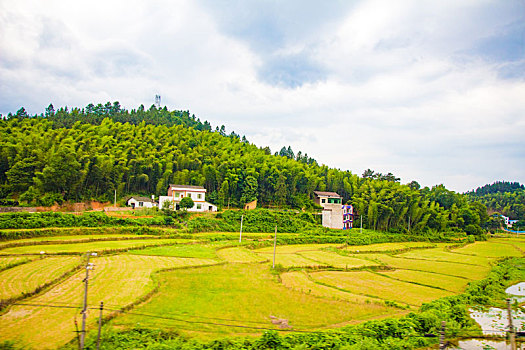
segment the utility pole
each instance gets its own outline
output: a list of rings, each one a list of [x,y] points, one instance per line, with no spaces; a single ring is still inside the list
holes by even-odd
[[[83,308],[81,312],[82,314],[82,323],[80,337],[80,349],[82,350],[84,349],[86,328],[87,308],[88,281],[89,279],[89,270],[93,269],[93,263],[89,262],[91,256],[95,256],[98,254],[89,252],[86,254],[87,258],[85,270],[86,270],[86,275],[84,281],[85,284],[84,289]]]
[[[275,268],[276,252],[276,242],[277,228],[277,224],[275,227],[274,244],[273,260],[273,264],[272,268]]]
[[[242,239],[242,235],[243,219],[243,215],[241,215],[241,219],[240,230],[239,243],[241,243]]]
[[[445,330],[446,322],[444,321],[442,321],[441,329],[440,334],[440,340],[439,349],[442,350],[446,349],[445,342]]]
[[[513,320],[511,310],[511,299],[507,298],[506,300],[507,304],[508,317],[509,325],[509,340],[511,344],[511,350],[515,350],[517,349],[516,345],[515,332],[513,324]]]
[[[100,348],[101,329],[102,324],[103,306],[103,302],[100,302],[100,310],[98,328],[97,345],[97,350],[101,349]]]

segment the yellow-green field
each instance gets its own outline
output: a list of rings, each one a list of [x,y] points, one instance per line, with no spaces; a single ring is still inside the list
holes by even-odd
[[[12,245],[13,243],[22,245],[27,244],[39,244],[42,242],[61,242],[76,243],[88,241],[102,240],[121,239],[137,239],[139,240],[147,238],[151,238],[156,237],[151,235],[128,235],[124,234],[102,235],[95,234],[91,235],[79,235],[41,237],[37,237],[29,239],[19,239],[11,241],[4,241],[0,242],[0,250],[2,247]]]
[[[119,314],[106,326],[122,328],[138,326],[174,330],[190,336],[212,338],[228,335],[248,335],[261,333],[261,329],[278,328],[274,318],[283,319],[295,330],[314,330],[361,322],[366,320],[404,314],[431,300],[463,291],[469,282],[485,277],[494,261],[501,257],[521,255],[520,247],[525,246],[525,239],[493,239],[456,248],[447,248],[448,244],[435,244],[423,242],[386,243],[367,246],[347,246],[338,244],[310,244],[277,246],[276,256],[277,272],[272,271],[273,248],[271,239],[267,247],[251,250],[232,239],[204,244],[205,233],[191,240],[153,239],[81,242],[94,236],[52,237],[60,243],[67,240],[68,244],[51,244],[51,237],[24,240],[28,244],[38,244],[1,249],[0,254],[12,254],[0,257],[0,282],[0,300],[18,297],[52,281],[57,281],[35,296],[24,299],[9,307],[0,317],[0,341],[14,340],[26,348],[55,348],[73,340],[75,336],[75,318],[79,323],[84,285],[85,270],[78,271],[66,278],[58,279],[82,262],[82,254],[88,251],[127,250],[113,255],[94,257],[95,269],[90,271],[88,302],[92,309],[88,317],[89,330],[95,329],[98,305],[102,300],[106,306],[105,315],[135,304],[135,308],[123,314]],[[40,257],[18,256],[14,254],[37,254],[41,251],[51,254],[66,253],[78,255]],[[246,234],[246,238],[263,236],[265,234]],[[225,232],[225,237],[232,238],[234,234]],[[107,239],[113,235],[101,236],[96,239]]]
[[[13,257],[0,257],[0,270],[3,270],[12,266],[17,265],[31,261],[36,258],[34,257],[22,257],[17,256]]]
[[[463,254],[467,254],[479,256],[499,258],[499,257],[512,256],[520,256],[523,254],[512,245],[507,243],[485,242],[475,242],[475,243],[459,248],[453,250],[453,252]]]
[[[417,248],[430,248],[438,246],[435,244],[424,242],[401,242],[399,243],[385,243],[365,245],[353,246],[344,247],[343,249],[350,252],[354,253],[371,252],[381,252],[396,251],[412,249]]]
[[[81,308],[84,287],[83,280],[86,272],[82,271],[77,273],[70,278],[41,295],[27,302],[36,305],[65,306],[77,308],[64,308],[20,305],[12,306],[8,312],[0,317],[1,339],[17,339],[34,348],[46,348],[52,346],[58,346],[71,340],[75,334],[74,321],[76,317],[80,322],[79,313]],[[153,290],[155,285],[151,277],[153,272],[161,269],[216,264],[216,260],[204,259],[193,259],[166,257],[155,257],[131,255],[119,255],[92,259],[95,265],[89,281],[89,303],[90,307],[97,307],[102,300],[108,309],[120,309],[131,304]],[[89,325],[94,325],[96,318],[96,312],[90,312],[88,320]]]
[[[46,254],[69,253],[99,252],[117,249],[130,249],[147,246],[163,245],[174,244],[187,241],[186,240],[176,239],[148,239],[144,240],[128,240],[106,241],[99,241],[84,243],[60,244],[56,244],[32,245],[7,248],[0,250],[0,254],[40,254],[43,250]]]
[[[78,266],[81,262],[80,257],[50,257],[43,259],[39,259],[11,268],[0,273],[0,281],[3,281],[0,285],[0,300],[18,297],[25,293],[30,293],[39,287],[56,279]]]
[[[217,255],[222,259],[228,262],[233,263],[251,263],[264,262],[268,260],[263,256],[256,254],[249,250],[245,248],[239,247],[233,247],[231,248],[227,248],[221,249],[217,251]]]
[[[352,293],[404,303],[411,305],[417,305],[452,294],[451,292],[446,291],[405,282],[386,277],[372,272],[364,271],[347,272],[333,271],[325,271],[323,272],[317,272],[310,274],[314,281]]]

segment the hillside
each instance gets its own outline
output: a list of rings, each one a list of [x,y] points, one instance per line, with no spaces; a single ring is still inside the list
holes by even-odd
[[[468,197],[472,199],[480,202],[487,207],[489,213],[497,213],[502,214],[516,220],[525,220],[525,186],[517,182],[498,181],[488,185],[483,186],[471,192],[467,193]]]
[[[208,191],[207,199],[223,207],[235,207],[257,198],[261,206],[309,209],[313,207],[313,190],[334,191],[343,196],[343,200],[352,204],[363,219],[363,227],[394,232],[461,231],[479,235],[487,218],[485,207],[441,186],[420,189],[416,181],[403,186],[393,174],[381,175],[369,170],[361,177],[350,172],[323,166],[300,152],[296,154],[288,147],[273,155],[268,147],[257,147],[233,132],[226,136],[224,125],[213,132],[209,122],[203,122],[186,112],[158,109],[153,105],[148,111],[141,106],[137,110],[127,111],[116,102],[71,109],[61,108],[56,112],[51,105],[39,116],[29,116],[23,108],[0,123],[0,197],[35,205],[50,205],[57,201],[112,200],[115,189],[120,199],[130,194],[165,195],[169,183],[203,185]]]

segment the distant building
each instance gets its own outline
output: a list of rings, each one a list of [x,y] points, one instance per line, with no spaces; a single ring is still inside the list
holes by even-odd
[[[255,200],[245,204],[244,206],[244,210],[251,210],[256,209],[257,205],[257,199],[255,199]]]
[[[127,200],[127,205],[132,207],[133,208],[148,208],[157,207],[158,203],[154,200],[154,196],[151,198],[139,196],[133,196]]]
[[[194,201],[194,206],[188,209],[188,211],[196,212],[217,211],[217,206],[205,201],[206,189],[201,186],[179,185],[174,185],[170,184],[168,190],[168,196],[159,196],[159,209],[166,207],[168,207],[174,210],[180,210],[180,202],[182,198],[189,197]]]
[[[342,198],[338,193],[332,192],[314,191],[315,197],[315,202],[323,208],[322,215],[322,225],[325,227],[337,229],[343,229],[343,215]]]
[[[342,205],[343,217],[343,229],[349,229],[353,228],[353,222],[354,216],[353,207],[352,205],[346,204],[347,205]]]

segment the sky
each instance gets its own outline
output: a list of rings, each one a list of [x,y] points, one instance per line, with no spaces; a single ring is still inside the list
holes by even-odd
[[[153,105],[156,93],[162,96],[161,104],[169,109],[187,110],[215,126],[225,125],[227,133],[234,131],[258,146],[269,146],[274,153],[285,145],[307,154],[323,164],[360,175],[369,168],[382,173],[393,172],[404,184],[414,180],[425,186],[443,184],[454,191],[463,192],[500,180],[525,182],[525,0],[432,0],[360,1],[260,0],[126,1],[0,0],[0,114],[14,113],[22,106],[31,114],[40,114],[51,103],[56,107],[84,107],[90,103],[120,102],[127,109]]]

